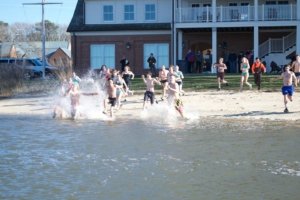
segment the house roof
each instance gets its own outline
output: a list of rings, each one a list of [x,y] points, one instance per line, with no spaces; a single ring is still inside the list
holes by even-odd
[[[1,43],[0,54],[1,57],[5,57],[9,56],[9,53],[12,47],[15,46],[17,54],[18,57],[22,57],[25,53],[25,57],[29,58],[33,58],[42,57],[42,42],[38,41],[36,42],[17,42],[19,43],[5,42]],[[69,42],[67,41],[46,41],[45,46],[45,51],[46,55],[57,50],[59,48],[69,49]]]
[[[113,31],[128,30],[132,31],[133,30],[171,30],[171,24],[169,23],[140,23],[120,24],[85,24],[84,21],[84,0],[78,0],[72,19],[68,27],[67,32],[75,32],[96,31]]]

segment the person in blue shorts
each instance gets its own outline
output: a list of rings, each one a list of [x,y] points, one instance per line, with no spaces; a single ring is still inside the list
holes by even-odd
[[[286,113],[290,112],[289,111],[287,107],[288,100],[292,101],[292,97],[294,92],[293,80],[295,85],[297,88],[297,79],[294,73],[295,72],[290,71],[290,65],[286,65],[288,66],[285,66],[284,71],[281,75],[281,79],[283,79],[282,93],[284,97],[284,103],[285,107],[284,112]]]

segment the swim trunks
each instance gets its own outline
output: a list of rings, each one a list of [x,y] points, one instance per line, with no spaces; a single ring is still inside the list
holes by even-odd
[[[294,91],[294,87],[291,85],[289,86],[283,86],[282,89],[282,93],[283,95],[287,95],[288,94],[290,96],[292,96]]]

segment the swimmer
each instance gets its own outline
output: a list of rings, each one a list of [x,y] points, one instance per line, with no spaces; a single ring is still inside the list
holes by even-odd
[[[174,103],[175,110],[176,109],[182,118],[184,118],[183,107],[183,103],[181,99],[179,97],[180,92],[179,90],[179,86],[176,82],[176,80],[175,76],[171,76],[170,79],[170,81],[168,85],[168,102],[171,107]]]
[[[151,105],[153,105],[155,97],[154,90],[154,84],[156,84],[161,85],[161,81],[160,83],[157,79],[152,78],[152,76],[151,72],[148,72],[145,79],[144,75],[142,75],[142,78],[144,82],[146,85],[146,90],[144,94],[144,98],[143,109],[147,108],[146,107],[146,104],[149,99],[151,103]]]
[[[284,98],[284,105],[285,107],[284,112],[286,113],[290,112],[289,111],[287,107],[288,100],[290,100],[292,102],[293,91],[294,93],[293,80],[295,85],[297,88],[297,79],[294,73],[295,72],[290,71],[290,65],[286,65],[288,66],[285,66],[284,71],[281,75],[280,78],[283,79],[282,93]]]

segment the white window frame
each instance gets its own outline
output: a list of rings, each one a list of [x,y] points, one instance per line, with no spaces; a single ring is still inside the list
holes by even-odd
[[[162,64],[163,65],[167,68],[169,67],[169,56],[170,58],[169,44],[167,43],[145,43],[143,47],[144,55],[144,69],[149,69],[149,65],[147,61],[147,60],[152,52],[157,62],[156,63],[156,69],[161,69]]]
[[[145,8],[144,6],[145,10],[145,21],[155,21],[157,17],[156,15],[157,11],[157,9],[156,11],[157,7],[156,4],[152,3],[148,3],[150,4],[145,4]],[[150,10],[152,11],[147,11],[147,6],[154,6],[154,11]],[[152,17],[151,13],[152,15],[154,12],[154,19],[150,18],[152,19],[148,19],[147,17],[147,14],[151,15]]]
[[[114,21],[114,6],[112,5],[103,5],[103,21],[106,22],[110,22]],[[107,7],[111,7],[112,8],[112,12],[110,13],[106,12],[105,9]],[[106,19],[106,14],[108,17],[108,15],[112,17],[112,19]]]
[[[134,21],[135,19],[135,8],[133,4],[125,4],[124,7],[124,21]],[[131,11],[126,11],[126,6],[130,6],[134,9]],[[127,15],[132,16],[132,19],[126,19],[126,17]]]
[[[115,68],[115,44],[91,44],[90,47],[90,68],[93,69],[100,69],[100,68],[103,64],[107,66],[109,68]]]

